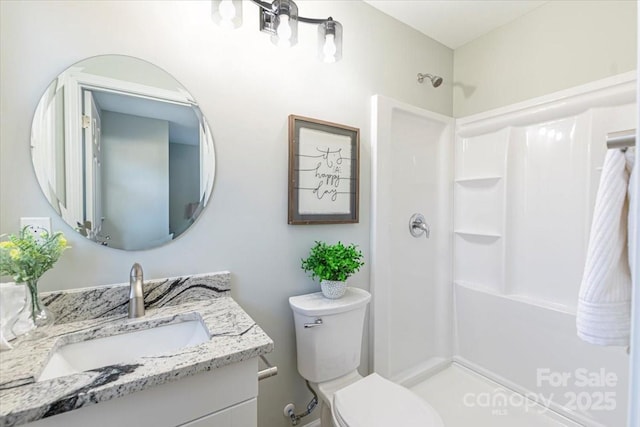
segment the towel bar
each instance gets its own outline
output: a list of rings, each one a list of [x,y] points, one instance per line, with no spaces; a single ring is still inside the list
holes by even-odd
[[[267,368],[258,372],[258,380],[260,381],[267,378],[277,375],[278,371],[278,370],[277,366],[275,366],[271,365],[268,361],[264,356],[265,355],[261,355],[260,357],[267,366]]]
[[[627,130],[609,133],[607,134],[606,143],[608,149],[624,149],[630,147],[635,147],[636,137],[636,130],[634,129]]]

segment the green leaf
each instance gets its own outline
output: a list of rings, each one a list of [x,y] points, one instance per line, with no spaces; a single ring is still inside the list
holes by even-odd
[[[68,248],[67,242],[62,233],[58,232],[53,234],[43,232],[39,238],[35,238],[25,227],[18,235],[12,235],[8,236],[8,240],[0,242],[0,275],[9,275],[18,283],[35,280],[36,281],[55,264],[64,250]]]
[[[311,248],[309,256],[305,259],[301,259],[301,268],[306,272],[310,273],[312,279],[317,278],[321,280],[338,280],[343,281],[359,270],[364,265],[362,252],[353,244],[345,246],[340,242],[333,245],[329,245],[324,242],[316,241],[314,246]]]

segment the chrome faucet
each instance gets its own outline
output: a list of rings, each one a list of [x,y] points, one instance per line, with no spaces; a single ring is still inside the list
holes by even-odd
[[[137,318],[145,315],[144,297],[143,288],[143,271],[141,265],[138,263],[134,263],[130,272],[130,284],[128,318]]]

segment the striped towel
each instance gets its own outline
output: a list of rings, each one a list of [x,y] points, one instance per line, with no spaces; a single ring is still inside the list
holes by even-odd
[[[601,345],[622,346],[629,346],[632,285],[630,266],[635,261],[628,256],[628,239],[631,234],[627,226],[629,213],[630,176],[633,170],[634,156],[634,149],[629,149],[625,152],[615,149],[607,151],[600,181],[594,212],[584,272],[579,294],[576,323],[578,336],[589,343]]]

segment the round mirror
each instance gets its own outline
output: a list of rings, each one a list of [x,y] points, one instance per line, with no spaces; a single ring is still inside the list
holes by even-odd
[[[33,121],[31,140],[31,155],[37,178],[44,195],[63,220],[88,239],[103,245],[124,250],[141,250],[160,246],[176,238],[187,230],[208,203],[214,181],[215,163],[213,142],[209,128],[196,102],[185,88],[165,71],[146,61],[122,55],[104,55],[86,59],[69,67],[50,84],[38,104]]]

